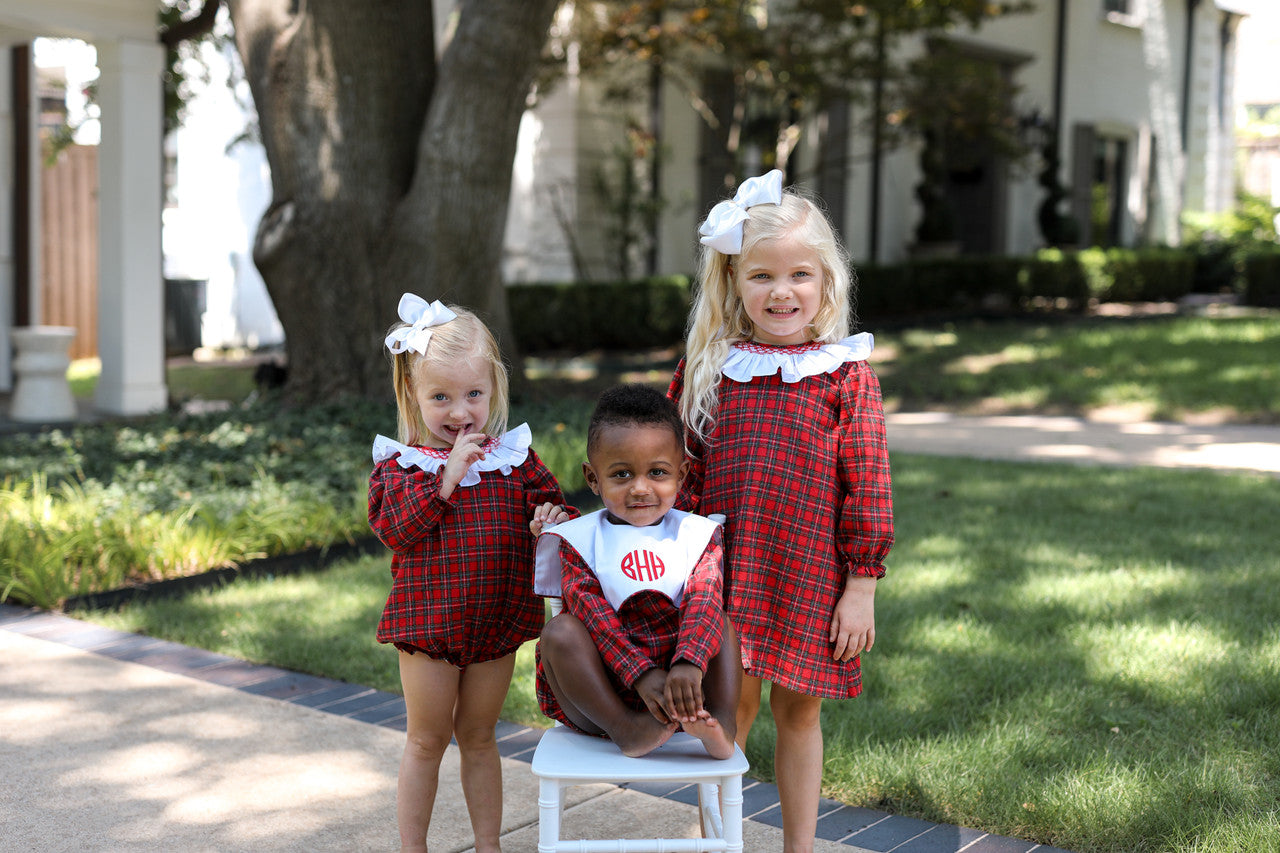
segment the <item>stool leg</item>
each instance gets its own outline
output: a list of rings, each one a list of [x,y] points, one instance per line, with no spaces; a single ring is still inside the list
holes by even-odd
[[[723,820],[721,814],[719,801],[720,797],[719,788],[716,784],[706,783],[700,783],[698,787],[699,817],[703,837],[709,839],[724,839]]]
[[[538,853],[555,853],[560,833],[561,803],[563,789],[558,779],[541,778],[539,784],[539,812]]]
[[[721,778],[721,793],[723,826],[726,849],[730,853],[741,853],[743,849],[743,807],[742,778],[739,774]]]

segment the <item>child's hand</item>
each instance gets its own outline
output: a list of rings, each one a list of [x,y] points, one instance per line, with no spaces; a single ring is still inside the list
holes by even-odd
[[[874,615],[874,598],[876,578],[851,576],[847,579],[845,590],[837,603],[832,620],[829,639],[834,644],[833,660],[847,662],[862,652],[872,649],[875,638]]]
[[[534,515],[529,524],[530,530],[535,537],[548,528],[569,518],[569,513],[562,507],[547,502],[535,509]]]
[[[704,672],[692,663],[681,661],[673,665],[667,675],[664,690],[664,707],[670,717],[681,722],[694,722],[704,707],[704,698],[701,688]]]
[[[665,726],[673,722],[672,718],[668,715],[664,706],[664,690],[668,675],[665,671],[660,668],[656,667],[647,671],[634,683],[633,687],[643,700],[650,712],[658,722]]]
[[[483,433],[474,433],[464,434],[460,432],[441,472],[441,483],[440,496],[447,499],[460,482],[472,464],[484,458],[486,454],[482,448],[488,437]]]

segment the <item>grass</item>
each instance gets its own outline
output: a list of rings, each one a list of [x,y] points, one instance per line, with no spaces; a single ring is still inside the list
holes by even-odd
[[[940,408],[987,413],[1033,413],[1087,415],[1118,412],[1137,419],[1280,424],[1280,311],[1233,317],[1171,316],[1148,318],[1096,317],[1038,322],[980,322],[876,332],[877,348],[872,358],[882,382],[887,407],[905,411]]]
[[[894,455],[898,541],[877,597],[878,643],[865,662],[865,694],[856,700],[824,703],[825,794],[843,802],[972,827],[1081,852],[1274,850],[1280,789],[1280,617],[1280,563],[1274,556],[1273,526],[1280,509],[1274,479],[1258,476],[1020,464]],[[178,600],[158,601],[86,616],[99,624],[398,692],[394,653],[372,639],[389,583],[388,560],[368,557],[316,575],[244,582]],[[531,648],[524,647],[503,716],[525,724],[544,725],[533,697]],[[772,727],[766,710],[747,747],[755,776],[772,779]]]
[[[243,402],[257,389],[254,379],[256,364],[239,360],[201,362],[173,361],[166,368],[166,382],[176,403],[183,403],[194,400]],[[74,360],[68,371],[68,382],[75,397],[87,400],[93,396],[101,370],[100,361],[96,358]]]

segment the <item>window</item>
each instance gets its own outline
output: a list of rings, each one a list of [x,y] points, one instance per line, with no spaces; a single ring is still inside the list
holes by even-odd
[[[1128,139],[1098,135],[1094,140],[1090,214],[1090,232],[1093,244],[1106,247],[1122,245],[1122,225],[1124,220],[1126,187],[1128,182]]]
[[[1126,27],[1137,28],[1141,26],[1140,3],[1135,0],[1101,0],[1101,13],[1104,20],[1110,23]]]

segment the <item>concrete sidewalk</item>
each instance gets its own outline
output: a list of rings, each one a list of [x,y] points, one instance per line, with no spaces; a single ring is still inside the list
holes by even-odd
[[[390,851],[398,848],[395,817],[396,774],[403,741],[403,700],[396,694],[262,666],[160,640],[108,630],[58,614],[0,604],[0,849],[26,853],[64,851],[210,851]],[[887,851],[898,853],[1053,853],[1054,849],[968,829],[823,801],[816,853]],[[695,792],[690,788],[645,790],[596,784],[573,789],[564,819],[565,832],[593,838],[648,837],[666,834],[696,836]],[[534,853],[537,845],[537,785],[528,765],[541,732],[504,723],[497,730],[504,762],[504,853]],[[433,853],[471,850],[471,834],[458,782],[457,751],[451,748],[444,765],[429,842]],[[760,853],[782,850],[776,787],[747,779],[744,788],[745,850]]]
[[[1280,426],[1225,425],[1199,426],[1159,422],[1114,423],[1062,416],[965,416],[943,412],[887,413],[886,428],[890,451],[1009,460],[1256,472],[1280,476]]]

